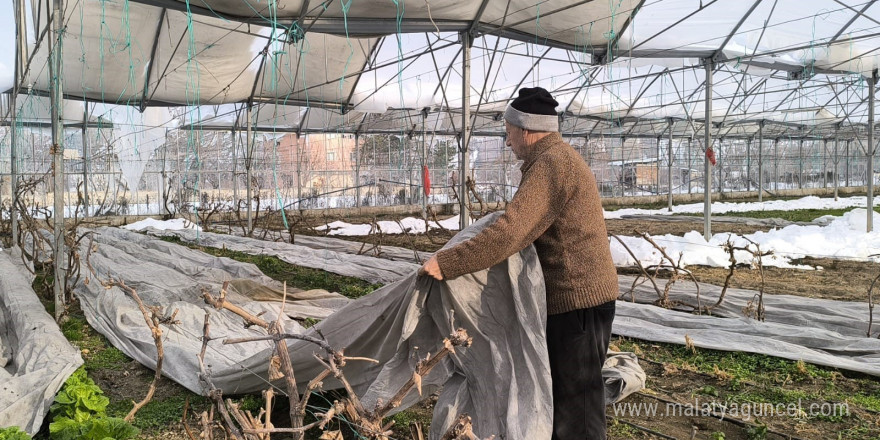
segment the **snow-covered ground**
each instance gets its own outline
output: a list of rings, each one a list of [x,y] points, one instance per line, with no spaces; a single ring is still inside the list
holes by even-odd
[[[716,234],[707,242],[699,231],[691,231],[683,236],[665,235],[652,237],[657,244],[664,247],[668,255],[677,260],[682,253],[682,265],[702,265],[725,268],[729,264],[728,255],[723,248],[729,236],[736,247],[745,247],[750,245],[746,238],[760,245],[761,251],[773,251],[774,255],[764,257],[762,263],[766,266],[789,268],[808,269],[813,267],[792,264],[791,260],[807,256],[866,260],[878,260],[871,255],[880,254],[880,231],[866,233],[867,209],[854,209],[840,217],[826,216],[826,226],[816,225],[792,225],[784,228],[742,236],[728,233]],[[830,198],[807,197],[797,200],[756,203],[716,203],[716,208],[723,212],[739,212],[759,210],[785,210],[846,208],[865,205],[866,197],[852,197],[835,201]],[[659,264],[661,254],[641,237],[620,237],[644,265]],[[320,230],[329,229],[329,235],[349,236],[368,235],[371,229],[371,224],[352,224],[338,221],[316,228]],[[634,264],[632,257],[616,239],[611,239],[612,256],[616,265],[625,266]],[[424,233],[426,223],[420,218],[407,217],[400,222],[411,233]],[[402,234],[400,225],[392,221],[379,221],[378,225],[382,232],[388,234]],[[748,264],[754,259],[750,253],[737,250],[735,257],[739,263]],[[460,219],[456,216],[440,222],[446,229],[457,230]],[[702,205],[682,205],[682,212],[700,212]],[[666,213],[661,210],[627,210],[653,214]],[[880,214],[874,213],[874,223],[880,226]],[[429,222],[431,228],[436,228],[435,222]]]
[[[773,251],[774,255],[763,258],[762,265],[788,268],[811,269],[811,267],[791,264],[791,260],[807,256],[877,261],[872,255],[880,254],[880,231],[866,233],[867,209],[855,209],[839,217],[825,216],[832,221],[826,226],[812,225],[792,225],[779,229],[744,235],[759,245],[762,251]],[[692,231],[682,236],[667,235],[651,237],[658,245],[664,247],[669,256],[677,260],[682,253],[682,265],[702,265],[727,268],[729,255],[724,251],[723,246],[730,236],[735,247],[745,247],[751,244],[741,236],[727,233],[716,234],[707,242],[699,232]],[[641,237],[620,237],[644,265],[658,264],[661,259],[660,253]],[[616,265],[623,266],[635,264],[632,258],[616,239],[611,239],[612,256]],[[735,257],[739,263],[750,264],[754,258],[746,251],[736,251]],[[874,212],[874,223],[880,225],[880,214]]]
[[[159,230],[176,230],[191,229],[201,231],[201,227],[185,219],[174,219],[163,221],[148,218],[122,227],[126,229],[139,231],[149,227]]]
[[[399,225],[396,221],[378,221],[377,224],[382,233],[389,234],[399,234],[403,233],[402,225],[408,233],[419,234],[425,232],[425,222],[422,218],[408,217],[401,220]],[[324,230],[329,229],[328,235],[351,236],[359,236],[368,235],[372,228],[371,224],[352,224],[340,221],[336,221],[322,226],[316,227],[317,230]],[[449,230],[459,230],[459,216],[455,216],[448,219],[439,221],[439,225]],[[430,221],[428,227],[432,229],[440,229],[437,223]]]
[[[866,233],[867,209],[856,208],[840,217],[826,216],[824,225],[791,225],[783,228],[741,236],[727,233],[716,234],[707,242],[699,231],[691,231],[683,236],[665,235],[652,237],[657,244],[665,248],[668,255],[677,260],[681,254],[683,266],[698,265],[725,267],[729,264],[728,255],[723,248],[729,237],[737,247],[751,246],[746,238],[760,245],[761,251],[772,251],[774,255],[763,258],[763,265],[787,268],[812,269],[812,267],[792,264],[791,260],[807,256],[854,259],[868,261],[880,261],[875,255],[880,254],[880,231]],[[848,197],[835,201],[830,198],[807,197],[796,200],[743,203],[715,202],[712,209],[717,213],[769,210],[829,209],[842,209],[866,205],[866,197]],[[376,223],[383,234],[402,234],[404,229],[409,233],[417,234],[426,232],[424,219],[409,216],[399,221],[380,221]],[[645,266],[660,263],[661,254],[641,237],[620,237]],[[319,230],[328,230],[328,235],[345,236],[361,236],[370,234],[372,226],[368,224],[353,224],[337,221],[315,228]],[[163,221],[147,219],[124,227],[133,230],[141,230],[149,226],[158,229],[202,229],[198,226],[182,219]],[[632,257],[616,239],[611,239],[612,256],[616,265],[625,266],[634,264]],[[606,213],[606,218],[616,218],[623,214],[668,214],[665,210],[626,209]],[[674,213],[702,212],[702,203],[676,206]],[[458,230],[459,216],[455,216],[439,222],[447,230]],[[744,251],[737,251],[735,255],[738,263],[751,264],[754,256]],[[880,214],[874,213],[874,223],[880,226]],[[429,229],[440,228],[435,222],[429,221]]]
[[[859,196],[840,198],[837,202],[832,198],[822,198],[814,196],[809,196],[798,199],[788,200],[778,200],[762,202],[712,202],[712,213],[719,215],[732,212],[765,211],[775,210],[790,211],[808,209],[841,209],[867,206],[867,197]],[[696,203],[673,206],[673,211],[669,212],[666,208],[658,209],[639,209],[627,208],[605,212],[605,219],[618,219],[625,215],[666,215],[703,213],[704,204]],[[876,207],[880,197],[875,197],[874,202]]]

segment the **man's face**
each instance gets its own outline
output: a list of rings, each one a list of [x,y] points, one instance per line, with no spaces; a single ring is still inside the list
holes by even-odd
[[[505,121],[506,133],[506,145],[511,148],[517,158],[521,160],[525,158],[525,153],[527,152],[526,135],[525,129],[512,125]]]

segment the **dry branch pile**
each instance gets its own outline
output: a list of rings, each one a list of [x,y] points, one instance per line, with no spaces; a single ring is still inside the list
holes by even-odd
[[[213,403],[212,408],[199,416],[202,438],[214,438],[214,429],[220,429],[233,439],[264,440],[274,433],[293,434],[294,439],[301,439],[306,430],[317,429],[323,432],[321,438],[341,438],[341,432],[328,430],[334,420],[342,418],[365,439],[390,440],[394,422],[385,420],[414,389],[422,395],[421,379],[446,357],[460,347],[469,347],[472,342],[465,329],[457,329],[443,341],[443,348],[435,354],[420,358],[410,379],[386,402],[379,401],[374,408],[365,408],[344,374],[344,367],[350,361],[377,362],[371,359],[350,356],[330,346],[324,339],[307,335],[285,333],[280,318],[270,321],[254,315],[227,300],[228,282],[223,285],[218,296],[203,291],[204,300],[215,309],[228,311],[242,318],[246,326],[257,326],[266,330],[269,335],[263,336],[223,340],[223,344],[239,344],[273,340],[275,348],[269,366],[269,379],[273,382],[281,382],[289,403],[289,427],[279,428],[274,426],[271,419],[275,391],[271,387],[263,391],[264,405],[257,415],[245,410],[232,400],[223,398],[222,392],[213,385],[210,372],[204,363],[205,350],[211,340],[209,316],[206,312],[203,330],[202,349],[199,356],[200,368],[200,382]],[[312,354],[325,370],[309,381],[305,390],[298,389],[287,343],[287,339],[299,339],[314,344],[321,352]],[[309,399],[314,393],[322,391],[324,381],[331,377],[341,383],[344,393],[324,412],[317,414],[318,420],[305,424]],[[450,428],[443,438],[476,440],[468,416],[463,414],[455,425]],[[411,428],[417,439],[423,429],[419,426]],[[286,300],[286,287],[281,308]],[[215,421],[215,414],[219,414],[219,419]]]

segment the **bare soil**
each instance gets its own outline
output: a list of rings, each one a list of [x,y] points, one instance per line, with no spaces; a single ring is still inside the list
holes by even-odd
[[[135,416],[135,424],[140,425],[141,433],[137,438],[148,439],[156,439],[189,440],[183,427],[183,405],[187,398],[191,399],[188,415],[192,431],[198,436],[198,429],[193,421],[196,415],[207,408],[205,399],[192,393],[169,379],[163,377],[159,382],[151,402],[156,402],[146,407]],[[113,369],[97,368],[89,371],[89,375],[112,401],[117,403],[117,409],[125,409],[114,415],[122,418],[133,405],[122,402],[141,401],[147,393],[154,376],[154,371],[133,360],[129,360]],[[168,420],[167,414],[159,414],[156,418],[167,422],[162,426],[155,426],[153,415],[149,413],[151,408],[162,408],[164,402],[180,403],[171,407],[176,409],[176,420]]]
[[[805,258],[793,261],[793,263],[813,266],[822,269],[814,270],[798,270],[769,267],[764,269],[765,285],[765,293],[782,294],[847,301],[867,301],[867,290],[874,278],[880,275],[880,265],[870,262],[828,259],[822,258]],[[745,268],[737,270],[731,282],[732,287],[756,290],[760,289],[761,281],[758,271]],[[722,286],[728,269],[704,267],[689,267],[700,282]]]
[[[698,222],[683,222],[648,220],[620,219],[606,219],[606,227],[609,234],[618,235],[622,236],[626,235],[630,236],[635,235],[634,231],[644,232],[653,235],[660,235],[669,234],[681,236],[693,230],[702,231],[702,219]],[[712,224],[712,233],[723,233],[750,234],[759,231],[768,231],[773,228],[769,226],[755,226],[738,223],[724,223],[718,222]]]

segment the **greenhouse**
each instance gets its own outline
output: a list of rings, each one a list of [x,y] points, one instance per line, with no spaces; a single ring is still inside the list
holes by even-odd
[[[560,423],[548,352],[553,306],[547,242],[567,209],[592,215],[587,232],[565,242],[599,241],[618,278],[619,294],[602,374],[608,438],[875,438],[880,435],[880,335],[873,315],[880,233],[875,231],[875,111],[880,49],[880,5],[873,0],[477,0],[256,0],[13,0],[0,8],[0,379],[0,438],[87,438],[89,430],[108,429],[104,438],[322,438],[418,439],[551,438]],[[450,249],[460,249],[550,201],[521,207],[531,162],[523,161],[510,134],[512,103],[537,86],[552,95],[560,139],[586,167],[584,181],[562,182],[597,193],[594,207],[548,206],[554,216],[527,244],[467,275],[441,280],[428,267]],[[74,386],[94,388],[96,407],[73,417],[64,406]],[[728,411],[763,406],[798,404],[794,415]],[[668,411],[659,415],[633,414],[652,405]],[[598,261],[580,263],[597,272]]]

